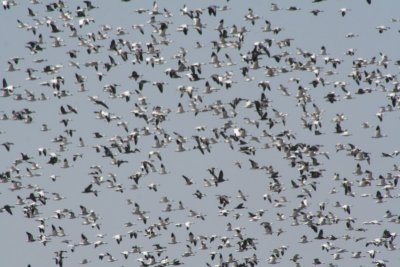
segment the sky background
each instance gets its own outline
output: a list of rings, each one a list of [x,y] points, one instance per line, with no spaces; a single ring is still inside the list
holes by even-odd
[[[149,252],[156,243],[169,248],[161,257],[179,258],[188,266],[205,266],[206,262],[216,265],[208,256],[211,251],[221,252],[225,260],[230,252],[239,260],[256,253],[262,267],[273,249],[285,245],[289,250],[277,260],[284,266],[294,265],[289,259],[296,253],[302,255],[301,266],[310,266],[316,257],[326,264],[331,262],[340,266],[371,266],[373,260],[365,252],[370,249],[380,250],[375,259],[389,260],[388,266],[397,266],[400,260],[397,252],[365,245],[367,241],[381,237],[384,228],[394,233],[398,227],[383,217],[386,210],[399,214],[397,202],[398,188],[392,191],[393,198],[385,198],[384,203],[378,205],[373,197],[379,188],[377,179],[367,188],[357,187],[357,180],[363,178],[352,173],[359,162],[364,170],[371,170],[375,179],[390,172],[397,175],[392,169],[398,158],[382,158],[381,154],[399,150],[399,116],[397,111],[385,112],[383,122],[378,121],[376,113],[389,104],[388,95],[395,85],[380,81],[387,89],[385,93],[379,85],[363,83],[359,86],[348,76],[352,70],[352,61],[358,58],[379,60],[381,52],[390,58],[388,69],[376,64],[365,67],[368,72],[379,69],[384,74],[398,75],[398,46],[400,26],[397,15],[400,5],[398,1],[374,1],[370,6],[364,1],[324,1],[318,4],[307,1],[279,1],[280,11],[270,11],[271,1],[232,1],[177,2],[157,1],[161,12],[166,7],[174,16],[170,18],[156,16],[156,20],[168,20],[169,46],[157,45],[167,63],[160,65],[132,64],[133,55],[125,62],[108,49],[111,40],[119,38],[142,44],[145,50],[151,34],[159,38],[148,23],[150,15],[134,13],[137,8],[151,9],[152,1],[92,1],[96,7],[87,14],[96,21],[79,29],[77,17],[70,21],[84,39],[89,31],[96,33],[104,23],[111,26],[107,39],[96,41],[101,46],[99,54],[87,54],[76,38],[69,37],[70,31],[59,17],[59,12],[46,12],[47,0],[37,6],[22,0],[8,10],[0,10],[1,78],[18,87],[13,92],[25,96],[24,90],[33,91],[37,97],[43,92],[49,99],[45,101],[14,100],[14,96],[0,98],[0,115],[28,108],[33,111],[31,124],[13,120],[0,120],[0,141],[14,143],[9,152],[0,146],[0,172],[6,172],[24,152],[41,166],[36,177],[27,177],[28,163],[18,164],[20,179],[14,171],[11,179],[20,181],[25,188],[9,191],[10,181],[1,184],[0,205],[16,205],[12,216],[3,211],[0,222],[2,241],[0,245],[5,266],[53,266],[55,251],[66,250],[64,266],[77,266],[84,257],[90,261],[89,266],[138,266],[139,254],[131,254],[126,261],[120,253],[137,244]],[[299,206],[301,189],[292,189],[289,181],[300,178],[297,168],[292,168],[276,148],[261,149],[270,139],[261,136],[263,129],[274,136],[284,130],[292,130],[296,138],[290,142],[321,145],[320,151],[329,152],[329,158],[317,156],[324,176],[316,180],[317,188],[308,199],[309,207],[305,210],[315,215],[321,202],[327,202],[324,213],[331,212],[341,219],[340,223],[322,227],[324,234],[338,237],[332,244],[345,250],[340,261],[331,259],[335,249],[325,253],[320,246],[328,240],[314,240],[316,234],[306,225],[291,226],[291,211]],[[229,103],[237,96],[252,101],[258,99],[262,91],[256,84],[262,80],[269,80],[272,90],[264,92],[271,101],[268,116],[274,118],[273,108],[287,114],[286,125],[278,123],[271,129],[262,121],[259,128],[245,123],[244,118],[260,119],[253,109],[246,109],[242,101],[237,108],[238,116],[229,118],[235,126],[245,128],[250,135],[259,137],[260,143],[244,139],[257,149],[255,155],[240,153],[238,144],[234,143],[234,151],[220,138],[204,156],[194,149],[193,135],[213,137],[212,128],[220,128],[228,121],[209,112],[175,114],[179,101],[188,112],[188,95],[181,97],[176,87],[192,85],[203,100],[198,107],[204,107],[220,100],[230,113]],[[128,78],[133,69],[142,75],[143,80],[168,82],[162,94],[151,83],[144,86],[142,93],[147,99],[149,113],[155,105],[172,111],[160,126],[174,139],[176,132],[188,138],[185,146],[189,151],[177,153],[175,139],[163,149],[152,148],[154,134],[140,137],[137,147],[141,152],[116,157],[129,161],[119,167],[110,164],[110,160],[95,152],[94,145],[110,145],[109,139],[117,135],[126,138],[126,132],[116,122],[127,121],[129,132],[146,126],[145,121],[132,115],[138,95],[134,94],[129,102],[121,98],[112,99],[102,88],[107,84],[118,83],[117,93],[138,90],[138,83]],[[304,63],[305,59],[296,53],[298,48],[315,54],[322,72],[334,69],[338,74],[324,77],[327,85],[314,88],[308,83],[316,77],[312,72],[293,71],[266,78],[264,69],[250,70],[249,75],[254,80],[246,82],[239,70],[245,64],[239,55],[252,50],[254,43],[268,38],[273,39],[270,55],[286,52]],[[29,219],[23,216],[22,207],[15,204],[18,196],[26,199],[33,190],[28,185],[44,190],[49,199],[46,205],[39,205],[39,217],[46,218],[46,234],[51,233],[51,224],[65,228],[66,237],[54,237],[45,247],[38,242],[28,243],[25,231],[39,237],[37,218]],[[213,41],[218,39],[218,31],[214,30],[222,18],[228,30],[233,24],[248,28],[241,51],[226,47],[218,53],[220,60],[225,60],[224,54],[228,53],[237,65],[217,68],[209,64]],[[296,76],[311,96],[313,103],[323,110],[321,134],[317,136],[301,125],[302,111],[295,98],[298,85],[288,80]],[[175,225],[189,221],[195,222],[190,229],[195,235],[232,237],[233,247],[217,250],[219,240],[207,244],[210,249],[202,251],[192,245],[195,256],[180,258],[186,250],[188,231]],[[45,16],[50,16],[64,32],[54,33],[45,24],[37,27],[44,39],[44,51],[32,55],[25,44],[38,38],[31,32],[17,27],[17,19],[34,26],[35,22],[28,14],[28,7],[37,13],[36,18],[42,21]],[[203,63],[200,81],[192,82],[182,73],[182,79],[171,79],[163,73],[166,68],[177,68],[177,60],[172,58],[181,47],[187,49],[187,63]],[[228,5],[228,11],[218,11],[216,17],[209,16],[205,10],[201,18],[206,27],[200,36],[192,27],[186,36],[175,29],[182,24],[192,25],[191,18],[179,14],[185,3],[189,9]],[[141,179],[137,190],[129,189],[133,183],[128,177],[137,172],[151,150],[159,150],[168,174],[151,173]],[[99,192],[98,198],[91,194],[82,194],[82,190],[92,182],[92,165],[101,165],[105,181],[111,171],[125,190],[120,194],[105,183],[95,187]],[[83,219],[53,218],[56,210],[68,209],[79,215],[79,204],[99,215],[100,230],[82,224]],[[257,238],[257,249],[238,253],[235,234],[225,230],[228,221],[235,227],[244,227],[244,236]],[[269,191],[268,186],[271,180],[264,170],[250,170],[249,158],[262,165],[272,165],[280,175],[279,179],[285,189],[279,194]],[[170,218],[171,224],[154,239],[149,239],[140,232],[137,239],[129,239],[127,232],[131,230],[143,231],[145,227],[157,222],[159,217]],[[236,197],[239,188],[249,197],[244,203],[245,209],[232,211],[227,217],[218,216],[217,194],[231,195],[231,203],[226,207],[231,210],[242,201]],[[371,164],[354,160],[343,151],[336,152],[336,143],[352,144],[371,154]],[[119,64],[108,72],[101,66],[99,70],[105,74],[102,81],[98,81],[95,69],[84,67],[85,62],[96,60],[107,62],[111,54]],[[72,95],[58,99],[53,94],[53,89],[39,85],[57,75],[63,76],[66,83],[61,87]],[[97,96],[109,106],[109,112],[121,118],[108,123],[97,118],[94,112],[105,109],[88,101],[89,96]],[[73,167],[61,169],[61,162],[53,166],[47,163],[50,158],[37,155],[40,146],[59,154],[60,161],[66,157]],[[72,253],[63,239],[77,245],[83,232],[91,243],[101,239],[96,234],[107,234],[102,240],[109,243],[99,247],[79,246]],[[211,177],[207,169],[222,170],[229,181],[211,187],[204,187],[203,180]],[[229,90],[216,85],[209,76],[232,71],[234,84]],[[133,206],[127,204],[127,198],[139,204],[149,217],[146,226],[131,213]],[[169,196],[175,209],[181,200],[187,210],[166,213],[161,211],[166,205],[158,202],[162,196]],[[57,151],[60,146],[50,140],[60,135],[66,135],[65,129],[75,129],[64,152]],[[351,133],[347,137],[336,134],[332,118],[339,113],[347,118],[341,125]],[[325,46],[329,57],[343,60],[336,70],[325,64],[320,52],[321,46]],[[354,182],[355,197],[344,196],[341,182],[344,177]],[[274,200],[284,196],[289,201],[280,209],[262,199],[267,192]],[[344,92],[333,84],[337,81],[346,81],[354,99],[343,99]],[[80,69],[69,66],[68,50],[77,49]],[[260,62],[260,66],[277,67],[287,66],[283,58],[280,63],[264,56]],[[274,233],[279,227],[285,232],[266,236],[260,222],[271,222]],[[7,62],[13,57],[25,58],[16,65],[20,71],[7,72]],[[41,71],[45,65],[64,65],[58,74],[46,74]],[[283,29],[280,33],[262,32],[265,20]],[[260,17],[254,25],[243,19],[249,7]],[[266,211],[259,222],[249,222],[247,213],[261,210]],[[349,216],[355,219],[354,228],[367,228],[366,232],[346,230],[345,221]],[[60,107],[68,104],[77,108],[78,114],[59,115]],[[86,76],[86,92],[80,92],[74,73]],[[64,9],[75,13],[77,6],[85,6],[81,1],[69,1]],[[325,101],[324,96],[332,90],[341,97],[333,104]],[[98,254],[108,252],[116,258],[116,262],[99,261]],[[208,95],[203,93],[205,80],[220,90]],[[333,207],[336,201],[351,205],[351,215],[346,214],[342,208]],[[279,48],[275,43],[286,38],[293,38],[290,47]],[[54,48],[50,36],[60,36],[65,46]],[[35,81],[26,81],[28,67],[37,69]],[[387,138],[371,139],[378,124]],[[190,209],[205,215],[205,220],[187,217]],[[354,94],[360,87],[373,89],[372,93],[361,95]],[[286,97],[277,89],[280,84],[286,86],[291,95]],[[145,35],[131,28],[135,24],[144,24]],[[185,185],[182,174],[192,178],[195,183],[190,186]],[[191,195],[198,189],[207,196],[200,200]],[[351,259],[351,252],[362,251],[363,259]],[[116,27],[126,28],[127,35],[116,36]],[[297,243],[304,233],[312,242],[305,244]],[[112,237],[116,234],[125,234],[119,246]],[[172,231],[180,244],[168,245]],[[363,221],[382,220],[380,225],[363,225]],[[51,200],[54,191],[66,198],[59,201]],[[389,30],[380,34],[376,28],[381,25],[389,26]],[[146,186],[152,183],[158,184],[158,192],[151,191]],[[343,18],[338,10],[345,7],[351,9]],[[45,133],[39,129],[44,122],[51,129]],[[285,221],[277,221],[277,212],[285,214]],[[315,8],[323,11],[316,17],[309,12]],[[84,156],[73,163],[72,158],[76,152]],[[206,125],[205,132],[197,132],[195,126]],[[65,118],[72,119],[66,128],[60,121]],[[351,48],[357,50],[353,56],[344,55]],[[86,147],[78,147],[80,136],[85,141]],[[362,122],[369,122],[372,128],[362,129]],[[95,131],[105,136],[99,140],[93,137]],[[348,233],[353,239],[346,241],[340,237]],[[197,40],[205,46],[200,49],[194,48]],[[340,174],[340,181],[332,180],[335,172]],[[161,162],[154,157],[154,164],[159,170]],[[344,38],[349,33],[358,34],[356,38]],[[285,10],[291,6],[299,7],[298,11]],[[243,214],[238,220],[232,217],[234,213]],[[47,59],[45,63],[33,63],[37,59]],[[241,169],[234,165],[235,160],[242,163]],[[54,183],[50,175],[60,175]],[[127,222],[135,223],[133,227],[124,227]],[[155,133],[154,125],[149,124],[150,132]],[[337,188],[337,194],[330,194],[332,188]],[[307,106],[308,112],[313,110],[311,103]],[[356,237],[366,237],[357,243]],[[361,197],[365,193],[372,196]]]

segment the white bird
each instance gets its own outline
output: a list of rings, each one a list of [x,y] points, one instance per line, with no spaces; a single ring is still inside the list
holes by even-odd
[[[384,32],[389,30],[390,28],[390,27],[382,25],[378,26],[375,28],[379,31],[378,32],[382,34]]]
[[[352,10],[348,8],[341,8],[341,10],[340,8],[338,12],[341,14],[342,17],[344,17],[347,13],[348,12]]]
[[[190,245],[186,245],[187,249],[188,250],[184,252],[181,256],[183,257],[187,257],[194,256],[194,252],[193,252],[191,247]]]
[[[280,9],[276,3],[271,3],[270,7],[270,11],[277,11],[281,10],[281,7]]]

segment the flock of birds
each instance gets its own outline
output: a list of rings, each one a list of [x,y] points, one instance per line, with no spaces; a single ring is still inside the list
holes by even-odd
[[[35,252],[35,256],[18,259],[28,266],[76,266],[80,265],[158,266],[182,265],[227,267],[275,264],[299,266],[394,266],[399,265],[397,232],[400,216],[396,206],[400,168],[396,163],[400,152],[396,148],[397,114],[400,99],[397,67],[400,62],[375,46],[374,56],[365,58],[353,47],[340,54],[331,53],[337,44],[321,42],[317,51],[298,47],[302,41],[287,35],[288,30],[279,23],[293,12],[318,19],[332,13],[337,21],[345,20],[357,11],[349,8],[323,9],[328,0],[313,0],[313,10],[262,1],[257,9],[243,7],[244,3],[228,1],[206,6],[199,2],[185,4],[178,9],[169,7],[170,2],[144,2],[140,8],[135,1],[119,1],[112,4],[114,9],[130,12],[132,20],[122,19],[119,25],[118,15],[104,10],[100,1],[26,1],[4,0],[2,16],[9,16],[16,24],[1,43],[9,57],[2,75],[0,124],[2,156],[0,173],[2,221],[23,225],[28,228],[14,236],[16,246]],[[377,26],[369,38],[378,40],[396,28],[397,18],[387,19],[391,26]],[[356,6],[371,8],[382,3],[358,0]],[[349,32],[337,43],[345,43],[360,35]],[[379,142],[393,138],[391,151]],[[373,110],[371,114],[358,114],[353,105],[359,105],[360,110]],[[24,54],[11,55],[17,46],[24,46]],[[23,35],[24,43],[13,42],[14,35]],[[2,257],[3,264],[11,266],[7,258]],[[98,23],[109,19],[109,24]]]

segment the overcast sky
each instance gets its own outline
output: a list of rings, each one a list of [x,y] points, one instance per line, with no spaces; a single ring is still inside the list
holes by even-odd
[[[381,237],[384,230],[396,232],[398,225],[383,217],[388,209],[398,216],[398,188],[393,185],[388,198],[378,177],[390,173],[397,179],[398,172],[392,169],[398,162],[399,115],[397,105],[387,112],[391,96],[396,98],[399,29],[399,1],[373,1],[369,5],[366,0],[343,1],[276,1],[280,10],[272,11],[272,1],[233,1],[157,1],[161,15],[155,15],[156,23],[149,24],[152,1],[93,1],[94,9],[84,11],[90,23],[80,28],[77,7],[85,7],[84,2],[72,1],[62,8],[63,12],[70,12],[71,20],[61,20],[59,11],[46,11],[47,0],[35,5],[23,0],[0,13],[1,78],[16,87],[9,97],[0,97],[0,115],[11,117],[13,111],[31,110],[32,122],[11,119],[0,121],[1,174],[11,170],[10,177],[0,185],[0,206],[12,205],[13,216],[4,211],[0,215],[1,248],[4,266],[55,266],[54,253],[65,249],[63,266],[77,266],[85,258],[90,266],[139,266],[140,254],[130,254],[126,261],[121,253],[136,245],[156,256],[157,263],[164,258],[177,259],[189,266],[217,265],[219,260],[211,261],[210,252],[221,253],[225,261],[231,252],[239,264],[255,252],[263,267],[275,248],[286,246],[285,254],[276,259],[283,266],[295,265],[290,259],[296,254],[301,254],[300,266],[311,266],[315,257],[326,265],[333,263],[339,266],[371,266],[375,260],[387,260],[390,267],[400,263],[398,253],[382,246],[366,245],[370,241]],[[312,162],[306,151],[302,151],[302,159],[296,154],[294,168],[265,132],[277,139],[285,129],[297,139],[282,137],[287,146],[298,144],[318,146],[321,153],[315,156],[319,164],[309,168],[322,173],[320,178],[309,178],[300,186],[299,160]],[[292,212],[299,207],[302,200],[308,203],[302,211],[315,223],[318,212],[339,218],[337,224],[321,226],[325,237],[335,236],[338,240],[314,239],[317,235],[299,216],[300,225],[292,226]],[[156,55],[143,53],[144,62],[135,62],[135,55],[127,47],[126,42],[141,44],[144,53],[153,36],[159,41],[163,39],[156,30],[162,21],[166,22],[168,45],[154,44],[164,64],[146,64],[146,59]],[[246,27],[240,49],[225,46],[218,52],[213,47],[212,41],[220,42],[217,26],[223,18],[229,42],[239,39],[230,33],[231,26]],[[169,68],[176,69],[181,48],[186,50],[186,65],[201,63],[200,81],[189,81],[190,70],[178,73],[181,78],[171,79],[164,71]],[[259,69],[250,69],[246,80],[240,68],[251,66],[242,60],[258,41],[267,47],[266,39],[271,39],[270,56],[259,55]],[[303,127],[304,112],[296,97],[299,86],[305,87],[310,98],[305,110],[311,115],[319,107],[321,127],[309,129]],[[263,92],[270,102],[265,111],[274,123],[273,128],[257,114],[254,104],[263,91],[257,84],[261,81],[269,81],[271,89]],[[130,142],[132,150],[139,149],[136,153],[124,154],[113,148],[110,139],[119,136],[123,139],[136,131],[140,132],[138,143]],[[243,238],[255,238],[256,248],[237,253],[239,237],[226,229],[228,222],[234,227],[242,227]],[[34,201],[26,199],[32,192],[37,196],[41,192],[48,198],[45,205],[37,201],[39,213],[35,218],[27,218],[22,211]],[[150,119],[156,105],[167,115],[157,128],[154,121],[146,122],[132,113],[140,105]],[[191,243],[194,256],[184,257],[189,231],[195,235],[208,237],[206,251]],[[186,3],[188,10],[201,9],[202,35],[194,29],[192,19],[181,13]],[[60,85],[70,95],[57,98],[57,90],[40,84],[61,75],[66,83]],[[337,151],[338,142],[350,151],[350,143],[370,156],[370,164],[365,160],[357,160],[345,150]],[[95,212],[100,229],[84,224],[79,205]],[[27,242],[27,231],[39,240],[39,218],[45,219],[45,234],[50,240],[45,246],[38,241]],[[351,77],[354,60],[369,62],[374,56],[377,62],[360,67],[361,81],[358,85]],[[216,138],[213,129],[220,133],[226,127],[225,136],[235,135],[234,129],[243,128],[248,135],[235,140],[231,138],[233,150],[223,136]],[[169,218],[167,229],[156,229],[158,236],[150,238],[144,235],[150,225],[159,223],[159,218]],[[309,53],[317,60],[306,70],[295,69],[289,63],[289,58],[305,64],[309,60],[298,51]],[[203,154],[196,147],[195,135],[218,140]],[[114,174],[123,191],[119,193],[106,182],[95,185],[93,176],[102,176],[104,180],[111,179],[109,172]],[[218,175],[221,169],[227,181],[208,187],[204,187],[204,179],[211,180],[210,168]],[[140,94],[146,98],[147,105],[140,104],[138,82],[129,78],[133,70],[142,76],[138,80],[148,80]],[[214,74],[221,76],[230,72],[232,87],[227,89],[211,80]],[[250,158],[261,166],[272,166],[279,174],[275,181],[262,169],[251,169]],[[79,243],[82,233],[92,242],[102,240],[106,243],[94,249],[94,244],[76,247],[72,253],[70,245]],[[98,53],[88,53],[77,37],[70,37],[74,25],[80,40],[99,46]],[[219,195],[229,196],[228,216],[219,216]],[[38,40],[39,33],[43,35],[42,51],[33,54],[27,47],[28,42]],[[164,195],[170,199],[174,210],[181,200],[186,210],[163,211],[166,204],[159,201]],[[126,199],[138,204],[148,218],[146,224],[131,213],[134,207]],[[98,34],[104,24],[110,26],[106,39],[90,40],[88,33]],[[341,126],[349,135],[335,133],[335,114],[342,114],[345,118]],[[127,62],[109,48],[113,38],[121,50],[129,52]],[[110,148],[118,160],[125,161],[119,167],[111,163],[110,157],[104,157],[104,146]],[[53,165],[49,164],[50,155],[39,156],[38,148],[46,148],[48,153],[56,153],[59,161]],[[171,142],[160,148],[154,148],[154,135],[167,142],[164,134],[171,136]],[[219,100],[228,113],[229,119],[210,109]],[[343,178],[351,180],[354,196],[344,195]],[[360,187],[358,182],[366,176],[366,169],[374,174],[369,186]],[[143,161],[151,161],[158,171],[147,174],[141,167]],[[177,91],[178,86],[192,86],[194,99]],[[187,138],[184,152],[176,152],[178,135]],[[64,151],[60,151],[60,144],[52,141],[61,135],[69,137]],[[66,236],[51,236],[51,225],[64,228]],[[128,177],[139,172],[143,174],[135,191],[130,188],[136,183]],[[117,260],[111,263],[97,258],[100,253],[109,253]],[[257,18],[254,25],[244,19],[250,7]],[[44,66],[63,65],[56,73],[43,73]],[[116,117],[112,120],[98,119],[97,113],[102,110]],[[249,221],[249,214],[260,210],[264,212],[259,221]],[[108,84],[117,84],[115,98],[103,89]],[[266,235],[261,222],[271,222],[273,235]],[[232,247],[218,248],[223,236],[229,237]],[[154,244],[165,246],[167,250],[158,257],[154,252]],[[7,62],[17,57],[23,58],[12,65],[19,70],[9,72]],[[212,52],[217,52],[221,67],[210,64]],[[77,113],[60,114],[61,105],[68,110],[67,105],[76,108]],[[81,91],[75,74],[84,75],[85,91]],[[282,29],[277,33],[262,31],[267,19],[273,29]],[[49,99],[29,101],[27,91],[32,92],[37,99],[42,93]],[[98,195],[81,193],[91,182]],[[206,80],[217,90],[209,95],[204,93]],[[317,69],[325,84],[312,85]],[[110,56],[118,63],[108,71],[104,67]],[[32,161],[40,166],[31,178],[26,168],[32,168]],[[218,5],[216,16],[210,16],[206,8],[212,5]],[[84,64],[91,61],[101,61],[98,71]],[[334,207],[336,202],[351,206],[351,214],[346,213],[342,207]],[[281,184],[281,192],[272,192],[270,185],[277,181]],[[326,101],[326,95],[331,92],[337,95],[334,104]],[[329,241],[336,247],[326,252],[320,246]],[[16,21],[38,28],[35,35]],[[129,102],[119,96],[124,90],[132,93]],[[166,82],[162,94],[152,82]],[[372,138],[379,124],[384,138]],[[379,205],[374,198],[378,190],[385,196]],[[16,165],[22,152],[32,158]],[[62,47],[53,47],[54,37],[62,38]],[[197,103],[200,113],[191,112],[190,101]],[[204,220],[189,216],[191,210],[205,216]],[[189,25],[187,35],[176,29],[183,24]],[[38,70],[31,74],[38,79],[28,80],[27,68]],[[339,260],[334,260],[332,255],[339,249],[344,249]],[[62,31],[54,33],[48,25],[52,21]],[[230,104],[236,98],[242,98],[234,112]],[[266,76],[266,69],[279,69],[275,76]],[[176,235],[178,244],[169,245],[171,232]],[[94,96],[104,102],[107,108],[88,99]],[[329,58],[338,60],[337,68],[324,61]],[[252,146],[256,153],[245,154],[241,149]],[[301,235],[306,235],[311,242],[304,244],[299,243]],[[161,161],[154,155],[149,158],[149,151],[160,151]],[[373,260],[366,251],[373,249],[379,251]],[[9,190],[13,182],[24,186],[18,190]],[[236,197],[239,189],[247,196],[246,201]],[[194,180],[192,185],[186,185],[182,174]],[[78,218],[72,220],[63,209],[74,212]],[[122,233],[123,239],[119,245],[112,237]],[[205,195],[201,200],[193,196],[197,189]],[[130,230],[138,231],[138,238],[129,239]],[[285,113],[285,124],[273,111]],[[365,75],[374,71],[375,75],[368,84]],[[351,252],[361,251],[362,258],[354,259]],[[288,38],[291,44],[279,48],[279,43]],[[17,195],[24,199],[25,205],[16,205]],[[349,230],[345,223],[350,217],[354,230]],[[77,50],[77,58],[70,58],[67,52]],[[185,112],[177,115],[178,103],[182,104]],[[236,64],[228,65],[225,54],[229,55]],[[148,127],[151,135],[142,135],[142,127]],[[167,174],[159,174],[161,163],[166,167]],[[387,55],[387,68],[378,62]],[[143,25],[144,34],[140,33],[133,25]],[[122,27],[127,34],[117,35],[117,27]],[[64,199],[54,201],[54,192],[59,193]],[[93,174],[95,165],[101,166],[101,173]],[[62,168],[64,159],[69,160],[70,168]],[[358,163],[361,167],[361,176],[354,172]],[[186,222],[193,222],[188,231],[182,225]],[[157,192],[148,188],[149,184],[157,184]],[[287,87],[288,95],[283,95],[280,86]],[[79,147],[79,137],[85,141],[85,147]],[[360,87],[370,93],[356,94]],[[364,224],[377,219],[380,225]],[[42,124],[47,124],[49,131],[41,131]],[[322,11],[316,16],[309,12],[317,9]],[[368,122],[371,128],[362,128],[363,122]],[[79,64],[79,68],[70,65],[70,60]],[[94,132],[100,133],[103,138],[94,138]],[[66,216],[57,219],[57,210]],[[341,16],[341,8],[346,8],[346,16]],[[326,48],[326,55],[321,55],[321,46]],[[173,14],[166,18],[164,8]],[[62,122],[63,118],[70,120],[66,127]],[[322,202],[326,203],[325,210],[319,210]],[[211,235],[217,235],[217,240],[210,242]],[[259,127],[252,124],[248,120],[258,121]],[[385,183],[393,184],[395,180],[388,178]],[[97,72],[105,74],[100,82]],[[338,180],[332,180],[336,172],[340,175]],[[121,126],[121,122],[126,122],[128,131]],[[196,48],[196,42],[202,43],[203,48]],[[5,150],[8,142],[12,143],[9,151]],[[298,184],[298,189],[292,186],[291,180]],[[264,199],[266,195],[271,197],[272,203]],[[299,83],[292,82],[291,78],[299,78]],[[383,112],[382,122],[376,115]],[[233,209],[241,203],[244,209]],[[29,7],[36,16],[28,15]],[[100,146],[100,153],[96,153],[95,146]],[[140,14],[134,10],[148,9]],[[277,220],[279,212],[285,219]],[[379,34],[380,25],[386,30]],[[346,100],[346,92],[353,97]],[[57,175],[53,182],[50,175]],[[309,115],[305,120],[313,122]],[[71,136],[64,130],[72,130]],[[124,226],[131,221],[133,226]],[[316,190],[310,185],[315,182]]]

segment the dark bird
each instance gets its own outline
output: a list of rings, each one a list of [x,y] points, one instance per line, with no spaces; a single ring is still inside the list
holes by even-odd
[[[5,211],[4,210],[11,215],[13,215],[12,211],[11,209],[15,207],[7,204],[3,206],[4,207],[0,209],[1,212]]]
[[[187,185],[192,185],[193,184],[193,180],[184,175],[181,176],[184,178],[186,186]]]
[[[93,193],[96,197],[98,196],[98,192],[97,190],[93,190],[93,184],[90,184],[86,187],[85,187],[83,191],[81,192],[83,193],[87,193],[85,194],[89,193]]]
[[[12,142],[5,142],[1,144],[1,145],[5,147],[7,151],[10,151],[11,146],[15,144]]]

